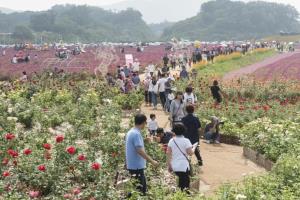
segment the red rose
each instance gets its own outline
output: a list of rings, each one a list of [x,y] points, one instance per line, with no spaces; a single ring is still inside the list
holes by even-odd
[[[72,155],[76,153],[76,148],[72,146],[69,147],[65,150],[70,154]]]
[[[18,163],[15,159],[13,162],[14,166],[17,166],[18,164]]]
[[[2,162],[3,165],[7,165],[9,163],[9,159],[8,158],[4,158],[2,161]]]
[[[72,197],[72,195],[68,193],[66,195],[65,193],[63,197],[66,199],[71,199]]]
[[[4,171],[2,175],[3,177],[7,177],[11,175],[10,174],[9,171]]]
[[[29,194],[30,198],[37,198],[39,195],[39,191],[30,191]]]
[[[45,159],[50,160],[51,158],[51,153],[47,152],[46,151],[44,155]]]
[[[49,150],[51,149],[51,145],[47,143],[46,143],[42,145],[44,146],[43,147],[48,150]]]
[[[81,161],[87,160],[86,159],[86,157],[82,154],[80,155],[79,155],[77,159]]]
[[[59,136],[56,136],[56,142],[59,143],[63,142],[64,138],[65,137],[61,135],[57,135]]]
[[[96,163],[93,163],[91,167],[93,168],[91,169],[98,170],[102,167],[101,166],[99,163],[95,162]]]
[[[32,150],[28,148],[29,149],[26,149],[22,152],[26,155],[28,155],[32,153]]]
[[[10,148],[7,152],[8,154],[14,158],[18,157],[18,152],[15,151],[11,149]]]
[[[80,188],[75,188],[74,190],[73,188],[73,193],[74,195],[78,195],[81,191],[80,192]]]
[[[13,140],[15,137],[15,135],[11,133],[7,133],[5,136],[6,140]]]
[[[44,165],[39,165],[38,168],[39,171],[44,171],[42,172],[46,171],[46,166]]]
[[[263,106],[264,111],[268,111],[270,108],[270,106],[266,105]]]

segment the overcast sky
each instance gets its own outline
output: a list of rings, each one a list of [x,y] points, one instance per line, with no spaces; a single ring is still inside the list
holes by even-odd
[[[40,10],[46,10],[57,4],[68,4],[66,3],[73,4],[84,4],[100,6],[107,5],[123,1],[125,0],[0,0],[0,7],[11,8],[9,9],[18,10],[35,10],[33,11]]]
[[[0,0],[0,7],[4,7],[9,8],[15,10],[46,10],[50,8],[52,6],[56,4],[67,4],[65,3],[74,4],[82,4],[95,5],[100,6],[107,5],[123,1],[126,1],[124,0]],[[300,12],[300,0],[265,0],[267,1],[281,3],[288,3],[296,7]],[[185,1],[183,0],[173,0],[176,1]],[[247,1],[252,1],[250,0],[244,0]],[[165,0],[161,0],[159,1],[163,1]]]

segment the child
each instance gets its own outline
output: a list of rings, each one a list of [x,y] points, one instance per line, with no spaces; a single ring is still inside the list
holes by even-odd
[[[148,123],[148,127],[150,134],[150,136],[155,136],[158,128],[158,125],[156,121],[156,117],[155,114],[150,114],[150,121]]]

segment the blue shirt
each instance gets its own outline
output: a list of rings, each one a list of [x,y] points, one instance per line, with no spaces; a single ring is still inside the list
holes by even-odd
[[[144,143],[142,135],[139,129],[135,128],[133,128],[127,133],[126,138],[126,161],[127,169],[134,170],[141,169],[145,169],[146,167],[146,160],[138,154],[137,149],[139,148],[143,148],[144,150]]]

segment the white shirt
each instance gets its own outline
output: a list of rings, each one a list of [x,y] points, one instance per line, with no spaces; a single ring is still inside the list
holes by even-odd
[[[189,163],[187,159],[183,154],[183,153],[187,156],[188,156],[187,151],[187,149],[192,148],[192,145],[190,141],[182,136],[180,137],[176,136],[176,137],[170,140],[168,144],[168,147],[170,147],[172,151],[172,156],[171,165],[174,172],[186,172],[188,168],[189,170],[190,168]],[[174,140],[175,140],[177,144],[178,145],[175,144]],[[179,147],[182,150],[180,151],[178,148]],[[179,146],[177,148],[177,145]],[[182,153],[180,152],[182,151]]]
[[[173,100],[175,99],[175,95],[173,93],[169,93],[171,94],[168,94],[168,100],[172,101]]]
[[[148,90],[149,92],[153,92],[157,94],[158,92],[158,83],[155,84],[157,85],[153,85],[152,80],[149,85],[149,89]]]
[[[133,70],[134,72],[138,72],[139,71],[139,67],[140,63],[138,62],[134,62],[133,65]]]
[[[165,84],[167,81],[167,79],[165,78],[161,78],[158,80],[159,88],[159,92],[165,92]]]
[[[148,68],[149,74],[150,72],[154,73],[155,69],[155,65],[151,64],[149,66],[148,64]]]
[[[185,104],[195,104],[197,101],[197,97],[192,93],[190,94],[184,93],[184,100]]]
[[[150,120],[149,122],[148,120],[148,128],[150,131],[154,131],[155,129],[155,132],[158,128],[158,125],[156,121],[151,119]]]

